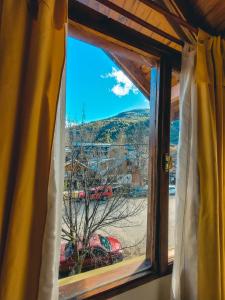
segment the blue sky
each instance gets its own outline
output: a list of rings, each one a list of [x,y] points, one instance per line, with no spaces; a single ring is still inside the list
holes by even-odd
[[[85,121],[87,122],[105,118],[118,114],[120,112],[140,108],[148,108],[148,102],[141,92],[140,92],[126,76],[102,50],[93,46],[74,39],[68,36],[67,45],[66,85],[66,115],[67,121],[74,122],[80,122],[82,118],[82,111],[85,110]]]

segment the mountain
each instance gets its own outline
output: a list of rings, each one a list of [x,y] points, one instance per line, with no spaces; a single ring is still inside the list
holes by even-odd
[[[111,117],[112,118],[134,118],[132,119],[144,117],[149,118],[150,110],[148,109],[133,109],[135,110],[127,111],[122,112],[115,116]]]
[[[83,141],[100,143],[115,143],[120,141],[127,143],[131,139],[133,134],[138,131],[147,136],[149,129],[149,109],[135,109],[137,110],[126,111],[118,114],[118,115],[105,119],[91,122],[80,125],[74,126],[75,134],[77,142]]]
[[[133,143],[138,141],[141,143],[148,140],[149,133],[150,109],[136,109],[134,110],[122,112],[114,116],[104,119],[87,123],[80,125],[73,126],[73,130],[76,142],[82,142],[80,141],[99,143]],[[171,144],[178,144],[179,124],[179,120],[171,121]]]

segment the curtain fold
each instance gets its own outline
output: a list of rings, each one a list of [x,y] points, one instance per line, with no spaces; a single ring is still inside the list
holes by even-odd
[[[0,125],[1,130],[0,137],[1,148],[0,155],[0,287],[0,299],[9,300],[26,300],[38,299],[44,235],[48,216],[48,186],[50,165],[57,106],[61,77],[64,63],[65,51],[65,25],[67,12],[66,1],[62,0],[32,1],[25,1],[3,0],[1,4],[0,28],[0,76],[1,106]]]
[[[183,53],[183,62],[181,74],[181,95],[180,99],[181,123],[180,142],[178,156],[177,188],[176,231],[175,257],[172,284],[172,299],[177,300],[225,300],[225,172],[225,41],[220,37],[213,37],[199,30],[197,43],[195,51],[187,54],[186,47]],[[189,62],[185,63],[187,55]]]
[[[199,245],[198,250],[198,298],[207,300],[214,299],[225,300],[225,263],[224,259],[225,251],[225,245],[224,241],[225,237],[225,76],[224,78],[225,66],[224,62],[225,54],[225,41],[218,37],[212,37],[203,32],[199,32],[197,46],[196,71],[196,78],[198,94],[198,141],[199,145],[198,150],[198,165],[199,175],[200,197],[198,234]]]
[[[39,283],[39,287],[38,300],[58,300],[58,284],[59,262],[60,252],[61,234],[60,236],[62,221],[62,204],[64,184],[64,167],[65,133],[65,70],[64,70],[61,83],[61,86],[58,104],[52,151],[48,190],[48,202],[46,222],[42,250],[42,259]]]
[[[181,300],[197,300],[197,288],[196,284],[197,276],[197,259],[196,255],[197,249],[197,236],[198,200],[197,161],[197,95],[196,84],[194,78],[196,50],[192,46],[185,45],[182,58],[182,70],[180,80],[180,131],[177,162],[176,201],[175,252],[175,256],[173,269],[172,286],[172,299]]]

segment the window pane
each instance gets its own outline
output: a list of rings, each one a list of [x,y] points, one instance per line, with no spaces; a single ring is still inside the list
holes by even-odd
[[[170,154],[173,163],[169,173],[169,227],[168,225],[169,230],[169,234],[168,238],[169,242],[168,249],[169,247],[169,260],[174,256],[174,249],[175,243],[174,245],[175,213],[175,207],[176,185],[176,179],[177,157],[177,153],[179,134],[179,74],[173,71],[172,78],[171,104],[170,132]]]
[[[132,63],[136,73],[125,68],[127,73],[116,65],[114,61],[131,65],[128,59],[118,57],[114,60],[102,50],[85,43],[69,38],[68,42],[67,69],[67,99],[66,110],[67,116],[66,131],[65,168],[61,252],[59,276],[64,277],[138,257],[145,257],[146,249],[148,183],[149,131],[149,100],[143,95],[143,91],[138,85],[138,79],[149,88],[149,73],[152,62],[145,59]],[[132,76],[133,82],[128,78],[128,74],[137,76],[137,81]],[[142,77],[138,77],[138,71]]]

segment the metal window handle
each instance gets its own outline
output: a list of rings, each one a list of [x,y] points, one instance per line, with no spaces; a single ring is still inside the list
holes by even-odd
[[[163,162],[163,168],[164,172],[167,172],[168,173],[173,166],[173,161],[171,156],[167,153],[165,155],[164,153]]]

